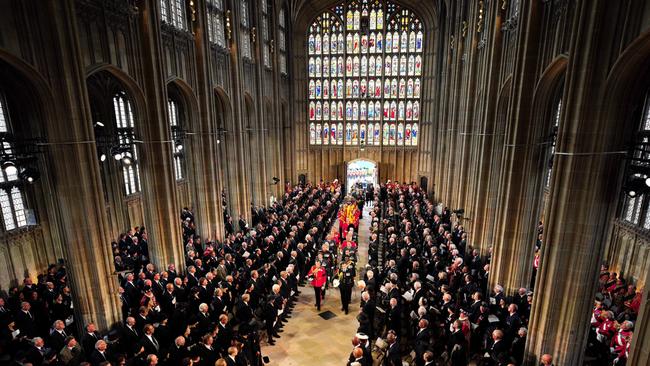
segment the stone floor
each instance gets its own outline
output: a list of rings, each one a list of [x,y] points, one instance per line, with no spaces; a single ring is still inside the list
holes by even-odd
[[[309,286],[300,288],[301,292],[291,317],[286,325],[280,339],[276,341],[275,346],[262,345],[262,354],[270,358],[270,365],[295,366],[345,365],[352,349],[351,340],[355,333],[358,326],[356,316],[359,310],[360,294],[358,290],[353,291],[349,314],[345,315],[341,309],[340,294],[337,289],[328,290],[324,301],[321,307],[321,312],[332,311],[337,316],[329,320],[323,320],[316,309],[313,289]],[[364,209],[364,218],[360,221],[359,238],[359,255],[357,275],[367,262],[367,247],[369,235],[370,221],[368,210]]]

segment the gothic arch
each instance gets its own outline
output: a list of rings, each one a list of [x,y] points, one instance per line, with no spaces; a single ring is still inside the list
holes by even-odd
[[[303,1],[298,4],[291,10],[295,10],[289,13],[296,15],[291,17],[295,22],[293,26],[293,31],[304,35],[309,26],[317,16],[343,0]],[[438,10],[435,6],[433,1],[399,0],[390,0],[417,13],[424,25],[425,32],[430,33],[438,26]],[[303,43],[299,43],[299,46],[302,47]]]
[[[560,55],[553,60],[546,68],[541,75],[539,81],[536,86],[533,96],[533,106],[531,116],[531,121],[534,127],[533,131],[535,134],[532,141],[537,142],[535,138],[545,138],[550,128],[549,124],[551,120],[550,116],[552,109],[552,104],[557,98],[559,93],[563,93],[564,79],[568,63],[568,57],[565,55]]]
[[[20,83],[15,92],[11,91],[12,94],[19,93],[22,101],[21,104],[27,102],[31,108],[25,108],[30,110],[32,115],[36,121],[29,121],[29,127],[25,126],[28,129],[33,128],[42,134],[46,134],[46,130],[48,126],[53,126],[52,122],[55,117],[56,106],[53,101],[53,96],[49,85],[38,71],[21,59],[11,54],[4,50],[0,49],[0,75],[9,85]],[[41,123],[35,123],[40,119]],[[31,135],[35,135],[32,131]]]
[[[230,130],[230,134],[234,132],[233,130],[234,126],[232,122],[232,108],[230,99],[228,95],[224,89],[220,87],[216,87],[214,90],[214,94],[215,114],[217,115],[217,119],[215,129],[224,132]]]
[[[245,121],[244,125],[244,129],[258,129],[259,127],[256,116],[256,111],[253,99],[249,93],[245,93],[244,96],[245,106],[244,115]]]
[[[267,120],[266,121],[266,128],[269,129],[273,129],[277,128],[278,124],[278,122],[274,112],[272,100],[268,97],[266,95],[263,99],[264,103],[263,102],[264,108],[263,112],[265,115]]]
[[[133,104],[133,107],[135,111],[136,125],[136,131],[142,131],[142,122],[147,120],[146,106],[144,94],[135,80],[121,69],[111,64],[101,64],[99,65],[95,65],[87,68],[86,77],[87,81],[93,76],[101,72],[106,72],[120,82],[129,96]]]
[[[604,93],[600,102],[599,121],[605,135],[616,139],[621,148],[625,142],[631,140],[638,128],[638,119],[633,118],[634,112],[643,106],[643,97],[650,87],[650,31],[646,31],[632,42],[620,55],[609,73],[604,89]],[[618,121],[623,123],[612,123],[612,121]]]
[[[189,130],[194,130],[194,127],[198,125],[198,114],[199,108],[197,99],[191,87],[182,79],[175,77],[167,81],[167,89],[168,95],[172,92],[177,94],[183,104],[183,110],[185,114],[186,125],[182,127]]]

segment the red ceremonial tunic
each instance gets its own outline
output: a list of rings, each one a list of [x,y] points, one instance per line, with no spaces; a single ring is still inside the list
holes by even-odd
[[[326,283],[327,279],[327,275],[325,270],[322,266],[318,269],[313,265],[308,274],[308,276],[314,275],[314,279],[311,282],[312,286],[317,287],[321,287]]]

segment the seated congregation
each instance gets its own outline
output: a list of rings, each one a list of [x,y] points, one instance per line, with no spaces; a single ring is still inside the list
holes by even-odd
[[[482,253],[470,243],[468,235],[449,209],[435,206],[414,182],[410,185],[389,182],[375,189],[354,191],[345,199],[338,183],[288,187],[282,199],[265,208],[256,208],[250,225],[241,217],[238,231],[232,230],[232,219],[226,216],[226,226],[231,228],[223,242],[205,240],[196,234],[193,211],[184,208],[181,216],[185,254],[185,271],[177,271],[175,263],[158,269],[149,260],[146,228],[140,227],[120,235],[112,247],[116,272],[119,276],[123,322],[104,335],[97,332],[94,324],[74,324],[74,308],[65,263],[53,264],[35,285],[26,277],[22,286],[12,288],[7,297],[0,297],[0,352],[8,363],[39,365],[261,365],[267,362],[261,345],[275,345],[291,315],[297,297],[308,283],[314,283],[312,266],[318,262],[325,269],[322,288],[337,287],[349,268],[366,268],[345,281],[351,288],[354,277],[362,301],[348,306],[360,322],[347,365],[353,366],[444,365],[522,365],[534,292],[523,287],[512,297],[499,285],[488,287],[492,250]],[[625,365],[641,300],[641,292],[603,266],[591,321],[592,328],[586,358],[593,365]],[[368,246],[368,263],[356,264],[359,223],[364,199],[369,205],[370,232]],[[541,365],[552,365],[551,355],[543,355]]]

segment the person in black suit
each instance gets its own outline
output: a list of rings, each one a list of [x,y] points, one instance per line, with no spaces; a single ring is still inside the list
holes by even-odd
[[[170,348],[168,353],[167,362],[168,365],[181,365],[184,358],[189,356],[189,352],[186,346],[186,339],[182,336],[178,336],[175,340],[173,345]]]
[[[164,354],[161,349],[161,345],[154,335],[154,327],[150,324],[146,324],[143,329],[144,333],[140,340],[138,344],[141,350],[144,349],[144,354],[147,355],[153,354],[158,355]]]
[[[391,330],[389,330],[386,339],[388,346],[385,356],[383,360],[382,366],[401,366],[402,364],[401,356],[396,334]]]
[[[492,338],[493,342],[489,353],[492,360],[497,364],[502,363],[507,357],[507,353],[509,349],[507,342],[503,341],[504,335],[503,331],[497,329],[492,332]]]
[[[415,336],[415,345],[416,361],[416,365],[420,366],[424,364],[423,355],[430,347],[432,335],[431,331],[429,328],[429,322],[425,319],[421,319],[418,323],[418,330]]]
[[[198,312],[191,322],[191,324],[194,324],[193,329],[194,327],[194,333],[200,336],[204,335],[212,330],[214,322],[209,312],[208,313],[209,308],[207,304],[203,303],[198,306],[199,311]]]
[[[82,335],[81,340],[81,346],[85,354],[88,355],[92,354],[93,350],[95,349],[95,345],[97,341],[101,339],[100,335],[96,331],[95,325],[92,323],[88,323],[86,327],[86,332]]]
[[[239,324],[240,332],[244,332],[249,329],[248,325],[250,321],[254,318],[253,310],[249,304],[250,296],[249,294],[243,294],[238,302],[236,306],[236,318]]]
[[[201,342],[192,347],[191,353],[197,354],[200,358],[199,366],[214,366],[216,361],[219,357],[219,353],[213,346],[214,339],[211,334],[208,334],[203,337]]]
[[[160,297],[156,296],[158,297],[161,310],[161,312],[168,317],[171,317],[178,301],[175,293],[174,284],[170,283],[167,283],[163,292]]]
[[[118,291],[119,291],[120,300],[121,304],[122,318],[123,320],[130,315],[131,315],[131,309],[132,307],[129,296],[126,292],[124,288],[120,286]]]
[[[380,190],[379,199],[381,202],[385,202],[387,200],[388,196],[388,191],[386,186],[383,182],[380,186]]]
[[[522,324],[521,320],[517,312],[519,307],[513,303],[508,306],[508,314],[505,320],[505,332],[504,341],[511,343],[515,338]]]
[[[398,299],[393,296],[390,300],[390,308],[387,314],[387,324],[388,328],[393,330],[397,336],[401,333],[401,311]]]
[[[215,341],[215,345],[223,356],[226,354],[228,349],[231,345],[233,338],[233,331],[228,323],[229,321],[227,314],[220,315],[218,325],[217,324],[218,330],[217,337]]]
[[[127,277],[123,286],[124,290],[127,296],[128,301],[131,306],[131,311],[137,308],[140,302],[141,298],[141,291],[136,285],[134,281],[134,276],[131,272],[125,276]]]
[[[129,316],[121,328],[121,335],[119,343],[121,351],[128,356],[131,357],[139,350],[138,344],[143,334],[142,330],[138,330],[137,327],[135,318]],[[87,336],[88,342],[91,342],[93,337]],[[86,338],[83,339],[86,341]]]
[[[26,356],[27,361],[35,366],[39,366],[43,364],[45,355],[47,354],[48,350],[45,346],[43,339],[39,337],[35,337],[32,342],[33,344],[28,350]]]
[[[518,334],[513,341],[510,348],[510,353],[517,365],[522,365],[523,363],[525,349],[525,345],[527,336],[527,332],[526,328],[521,328],[518,330]]]
[[[268,342],[271,346],[275,344],[273,337],[281,337],[275,329],[275,323],[278,317],[277,314],[277,309],[275,305],[275,300],[276,296],[270,295],[266,301],[261,305],[263,308],[263,314],[267,336]]]
[[[370,338],[374,338],[374,320],[376,308],[374,299],[371,298],[369,293],[367,291],[362,293],[362,300],[364,301],[364,305],[362,307],[362,312],[368,322],[366,332]]]
[[[461,320],[455,320],[452,324],[452,333],[449,339],[448,350],[450,356],[452,366],[463,366],[467,365],[467,342],[463,333],[462,328],[463,324]]]
[[[226,362],[226,366],[239,366],[241,362],[238,362],[238,352],[239,354],[237,347],[232,346],[227,349],[227,356],[223,358]]]
[[[16,327],[20,330],[20,334],[29,338],[34,338],[37,334],[35,316],[30,312],[31,304],[25,301],[21,303],[21,309],[16,313],[15,317],[15,321]]]
[[[146,306],[141,306],[139,309],[138,313],[139,314],[134,317],[136,322],[136,328],[138,332],[138,333],[142,333],[143,329],[146,324],[151,324],[152,322],[151,318],[149,314],[149,310]]]
[[[52,350],[58,354],[65,345],[65,341],[68,336],[65,331],[65,323],[61,320],[55,320],[53,329],[50,334],[49,341],[49,345]]]
[[[103,363],[112,361],[107,349],[108,345],[104,340],[98,340],[95,345],[95,349],[90,355],[89,359],[90,363],[94,366],[98,366]]]

